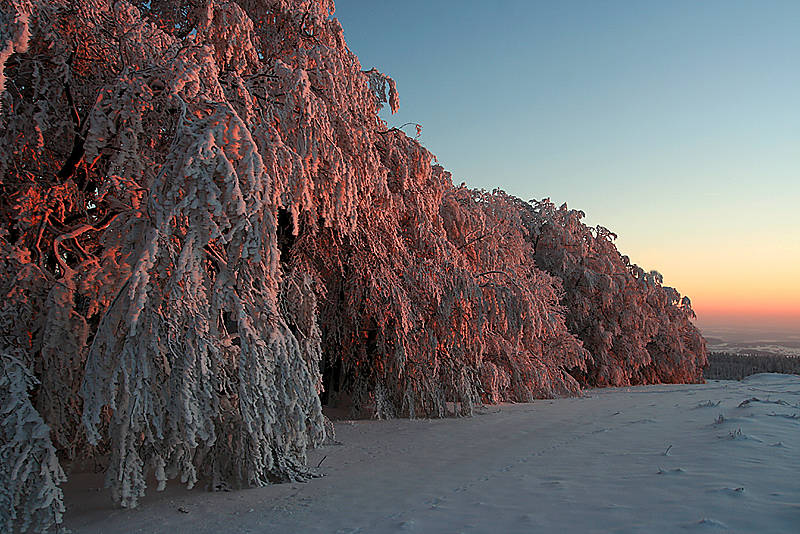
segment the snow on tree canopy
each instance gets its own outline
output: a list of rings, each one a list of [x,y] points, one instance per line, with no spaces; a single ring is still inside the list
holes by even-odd
[[[0,349],[7,386],[2,389],[3,471],[0,526],[41,532],[61,522],[63,466],[69,473],[88,459],[106,468],[108,486],[120,506],[135,507],[152,472],[162,488],[170,478],[219,490],[307,478],[306,450],[323,442],[332,427],[323,416],[323,404],[370,417],[469,415],[479,404],[578,394],[582,386],[700,380],[707,353],[687,300],[619,255],[608,230],[583,226],[579,213],[544,202],[529,204],[503,193],[457,187],[424,147],[378,117],[382,104],[398,109],[395,81],[374,68],[364,69],[347,47],[331,1],[247,0],[8,0],[0,4],[0,176],[0,290]]]

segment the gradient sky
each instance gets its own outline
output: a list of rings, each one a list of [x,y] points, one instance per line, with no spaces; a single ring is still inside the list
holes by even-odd
[[[454,181],[489,189],[498,187],[525,199],[547,197],[586,212],[588,224],[601,224],[618,233],[617,247],[643,268],[660,270],[668,284],[691,297],[703,329],[728,326],[768,326],[800,333],[800,1],[639,1],[633,2],[500,0],[496,2],[455,0],[419,1],[338,0],[336,15],[344,27],[346,39],[366,70],[374,66],[397,81],[401,107],[396,115],[383,114],[391,127],[414,121],[423,125],[421,141],[454,176]]]

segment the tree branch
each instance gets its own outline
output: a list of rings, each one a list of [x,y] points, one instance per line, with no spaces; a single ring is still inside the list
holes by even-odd
[[[75,238],[89,231],[101,231],[106,229],[115,219],[120,213],[115,213],[99,226],[95,227],[87,224],[83,224],[74,229],[55,238],[53,242],[53,249],[55,257],[62,269],[62,272],[66,272],[70,269],[61,257],[59,251],[59,247],[64,240]]]

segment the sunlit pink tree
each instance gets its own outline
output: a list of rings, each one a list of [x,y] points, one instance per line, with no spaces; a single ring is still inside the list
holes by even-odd
[[[534,257],[538,266],[562,280],[565,292],[563,302],[567,311],[567,325],[571,332],[580,338],[592,355],[588,373],[574,372],[583,385],[594,386],[643,384],[665,382],[702,382],[702,369],[708,364],[704,339],[692,322],[695,316],[688,297],[682,298],[674,288],[663,286],[661,275],[655,271],[646,272],[619,253],[613,242],[617,236],[602,226],[589,227],[582,222],[583,212],[568,209],[566,205],[557,208],[546,199],[529,205],[519,202],[535,251]]]
[[[144,493],[147,474],[154,474],[160,487],[174,477],[192,486],[202,477],[213,490],[306,478],[305,450],[321,443],[329,430],[319,398],[374,417],[469,414],[478,403],[575,394],[583,383],[624,383],[614,373],[638,372],[649,381],[697,379],[682,367],[687,352],[705,350],[670,292],[645,288],[646,277],[628,273],[631,297],[600,291],[584,292],[564,274],[577,258],[570,249],[560,270],[545,262],[544,244],[557,251],[586,239],[582,229],[544,231],[542,221],[565,222],[563,215],[525,207],[508,194],[458,188],[425,148],[379,118],[380,106],[398,107],[395,83],[375,69],[364,69],[346,45],[331,2],[276,0],[11,0],[0,3],[0,176],[0,356],[3,365],[0,530],[42,530],[60,521],[63,507],[59,484],[80,458],[104,466],[115,501],[131,508]],[[585,319],[626,328],[629,336],[612,335],[608,347],[631,340],[636,350],[597,352],[596,334],[585,336],[576,317],[609,311],[596,304],[609,297],[629,308],[630,319]],[[598,238],[591,262],[619,262],[617,251]],[[588,353],[569,328],[592,350],[596,367],[587,366]]]

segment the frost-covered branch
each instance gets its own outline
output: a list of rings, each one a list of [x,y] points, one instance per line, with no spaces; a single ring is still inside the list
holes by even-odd
[[[35,386],[36,379],[12,350],[0,347],[0,482],[0,532],[44,532],[61,523],[64,510],[63,495],[59,485],[66,480],[49,436],[50,430],[29,401],[29,390]]]

